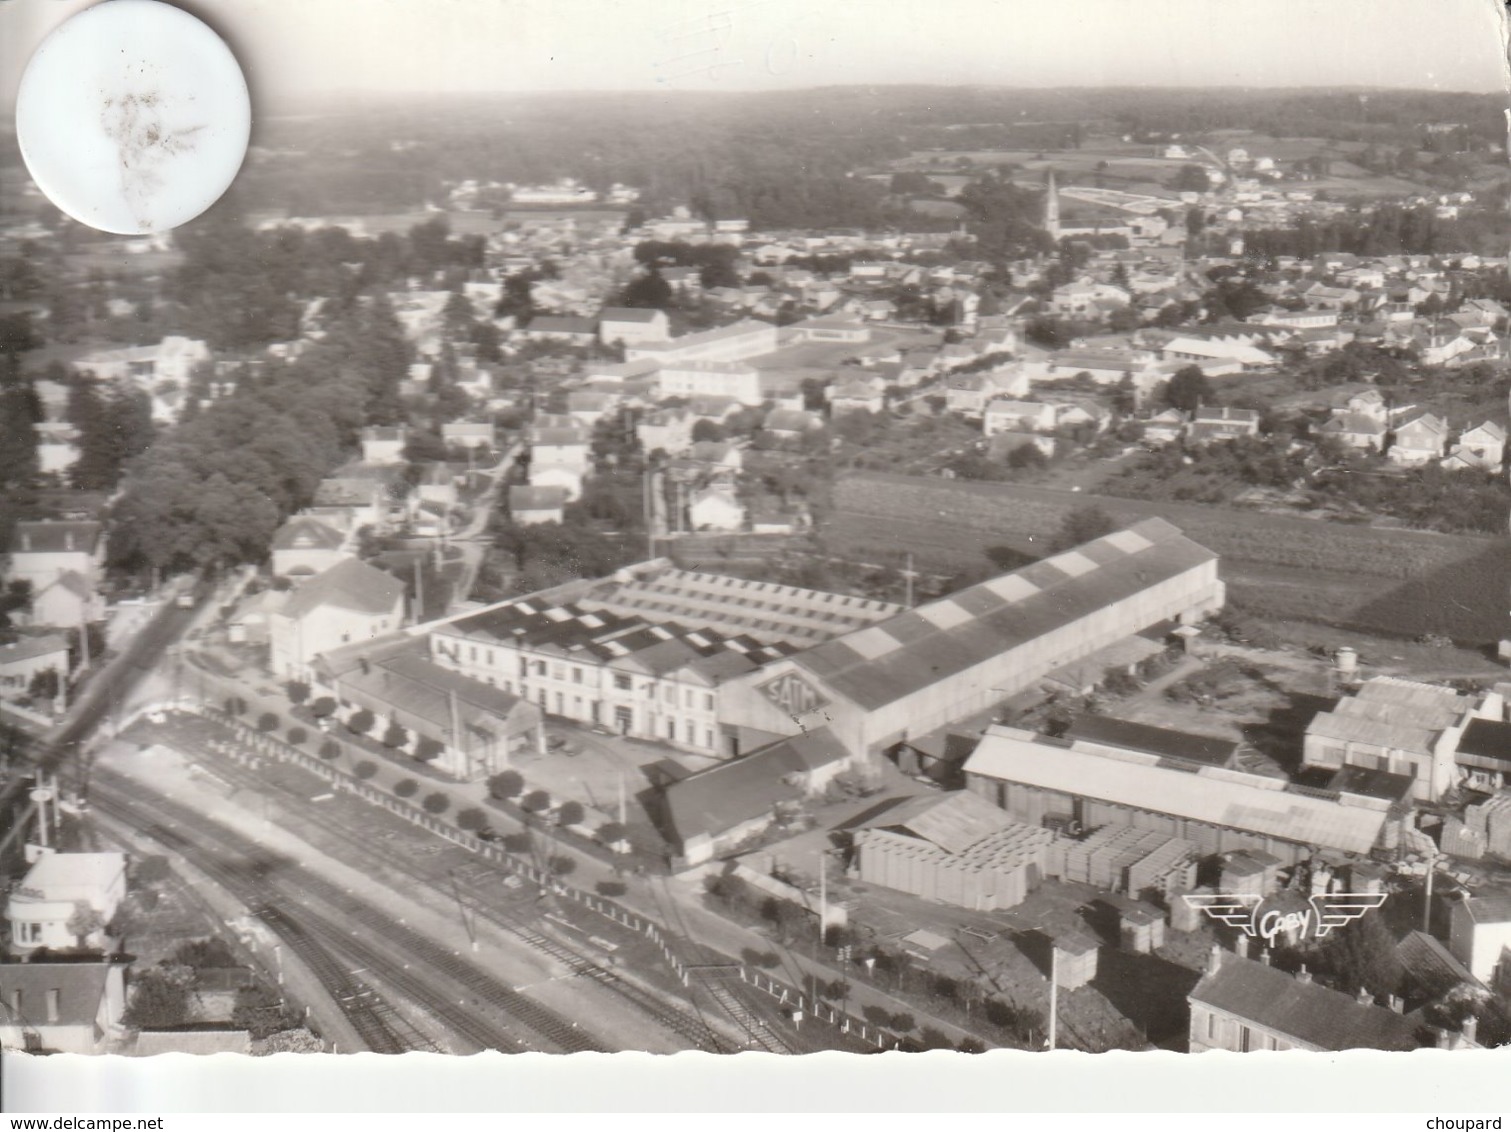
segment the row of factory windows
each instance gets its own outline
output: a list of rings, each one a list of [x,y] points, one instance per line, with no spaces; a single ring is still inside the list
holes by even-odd
[[[536,676],[566,682],[570,666],[570,683],[577,685],[585,685],[584,669],[580,666],[571,666],[534,659],[521,655],[519,659],[519,676],[524,677]],[[713,712],[715,707],[714,694],[697,692],[692,689],[684,689],[684,706],[690,710],[696,709],[698,695],[702,696],[704,711]],[[612,676],[615,690],[629,692],[634,691],[634,682],[629,674],[614,672]],[[676,704],[676,685],[668,683],[662,686],[662,698],[666,704]],[[481,664],[495,666],[494,650],[484,648]],[[468,661],[475,664],[480,663],[478,646],[468,646]],[[646,682],[641,690],[648,697],[655,696],[655,682]],[[506,680],[503,687],[512,693],[512,684]]]

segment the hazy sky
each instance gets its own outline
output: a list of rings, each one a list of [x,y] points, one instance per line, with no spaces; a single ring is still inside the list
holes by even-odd
[[[1498,0],[182,0],[230,39],[263,103],[327,91],[728,90],[799,88],[835,84],[902,83],[1049,86],[1109,85],[1370,86],[1480,91],[1507,90],[1505,20]],[[11,106],[21,67],[40,37],[88,0],[8,0],[0,5],[0,101]]]

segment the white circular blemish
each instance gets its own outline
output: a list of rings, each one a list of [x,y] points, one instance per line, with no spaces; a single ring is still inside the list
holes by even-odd
[[[167,231],[196,217],[222,196],[241,166],[251,132],[250,96],[241,68],[225,43],[204,22],[159,0],[108,0],[67,19],[44,40],[26,66],[17,94],[16,123],[19,146],[34,182],[58,208],[81,223],[115,234],[143,234]]]

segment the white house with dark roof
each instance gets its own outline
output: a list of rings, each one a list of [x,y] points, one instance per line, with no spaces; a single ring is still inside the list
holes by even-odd
[[[615,307],[605,307],[599,314],[599,340],[605,344],[621,343],[626,346],[649,342],[655,343],[664,342],[670,339],[670,326],[665,310]]]
[[[38,858],[9,896],[6,912],[13,954],[24,955],[39,948],[70,949],[78,947],[95,948],[104,947],[104,927],[114,917],[126,894],[126,856],[121,853],[65,853],[47,852]],[[81,905],[97,914],[99,927],[80,937],[70,927]]]
[[[1452,954],[1469,968],[1475,978],[1488,985],[1495,985],[1498,978],[1503,978],[1508,968],[1508,952],[1511,948],[1511,897],[1504,892],[1492,890],[1481,893],[1466,894],[1454,900],[1449,909],[1449,948]]]
[[[270,665],[275,675],[285,678],[307,679],[313,659],[322,653],[358,641],[369,640],[400,629],[404,622],[405,587],[393,576],[353,558],[338,563],[300,585],[281,608],[269,612]]]
[[[65,681],[69,671],[69,652],[67,639],[62,635],[51,634],[44,636],[26,638],[0,646],[0,695],[25,693],[34,678],[41,672],[56,671],[61,682]]]
[[[271,546],[271,570],[275,576],[298,577],[318,574],[344,560],[355,556],[355,548],[347,532],[337,525],[315,516],[298,515],[286,520],[275,534]]]
[[[1432,413],[1424,413],[1397,426],[1386,457],[1393,463],[1405,466],[1418,466],[1441,459],[1446,449],[1450,430],[1446,422]]]
[[[0,1049],[37,1053],[100,1054],[108,1051],[112,1042],[124,1034],[122,1023],[126,1000],[124,963],[43,963],[0,963]]]
[[[532,525],[551,522],[560,523],[563,519],[563,508],[571,495],[566,488],[558,486],[511,485],[508,494],[509,513],[512,521],[520,525]]]
[[[82,623],[96,621],[104,616],[104,604],[96,592],[103,572],[105,545],[102,524],[90,521],[47,521],[16,522],[12,534],[6,580],[28,582],[31,590],[31,624],[42,626],[75,627]]]
[[[396,465],[404,462],[403,451],[407,442],[407,430],[405,426],[370,426],[363,429],[361,434],[362,456],[362,463],[377,465]]]
[[[1385,420],[1370,413],[1349,411],[1337,414],[1320,426],[1319,431],[1322,436],[1332,438],[1349,447],[1363,451],[1378,451],[1383,447],[1388,430]]]
[[[1487,421],[1471,429],[1466,430],[1452,447],[1448,456],[1443,459],[1443,466],[1452,470],[1472,469],[1487,472],[1498,472],[1504,462],[1507,436],[1505,428],[1496,422]]]
[[[1217,406],[1196,409],[1187,434],[1188,443],[1195,444],[1257,436],[1259,431],[1259,414],[1257,410]]]

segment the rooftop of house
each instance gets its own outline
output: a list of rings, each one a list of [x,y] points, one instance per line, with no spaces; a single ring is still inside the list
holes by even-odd
[[[508,492],[508,504],[511,512],[545,511],[559,510],[567,501],[568,493],[564,487],[555,486],[511,485]]]
[[[404,585],[390,574],[352,558],[335,564],[299,586],[281,612],[286,617],[299,620],[321,606],[332,606],[363,614],[377,615],[390,613],[401,606],[405,591]]]
[[[126,869],[126,855],[121,853],[106,852],[102,853],[48,853],[39,858],[24,875],[23,887],[35,889],[44,893],[53,888],[107,888],[123,879]]]
[[[1335,1051],[1363,1048],[1385,1051],[1414,1050],[1433,1043],[1421,1035],[1418,1021],[1385,1007],[1360,1003],[1355,996],[1306,981],[1260,961],[1224,953],[1216,971],[1206,974],[1189,994],[1191,1000],[1320,1050]]]
[[[665,312],[657,309],[649,309],[618,307],[604,307],[600,313],[600,321],[605,322],[649,324],[665,319]]]
[[[0,667],[57,654],[66,654],[68,650],[68,642],[64,637],[55,635],[25,638],[5,645],[0,645]]]
[[[284,523],[275,534],[270,547],[274,550],[311,549],[335,550],[340,548],[345,541],[345,533],[319,518],[311,516],[293,516]]]
[[[1451,689],[1390,677],[1376,677],[1363,683],[1354,695],[1342,698],[1330,711],[1317,713],[1307,727],[1307,736],[1385,746],[1404,751],[1428,752],[1438,734],[1457,723],[1473,704],[1473,699]]]
[[[834,692],[867,709],[878,708],[955,675],[1104,608],[1214,561],[1217,555],[1186,538],[1177,527],[1155,517],[1006,575],[1002,575],[802,652],[795,661]]]
[[[338,680],[342,693],[385,705],[444,730],[451,726],[453,706],[460,711],[467,726],[488,729],[490,721],[507,719],[521,701],[518,696],[435,663],[426,655],[427,643],[423,638],[403,636],[369,644],[365,650],[353,648],[325,655],[320,662],[328,679]]]
[[[0,1017],[9,1017],[12,1003],[20,996],[22,1021],[33,1028],[92,1026],[99,1013],[101,1001],[105,996],[113,965],[109,963],[55,963],[30,962],[0,964]],[[49,1017],[48,1004],[49,992],[57,992],[56,1021]]]
[[[104,529],[101,523],[89,521],[69,521],[41,520],[16,522],[11,536],[10,551],[12,555],[30,553],[93,553]]]

